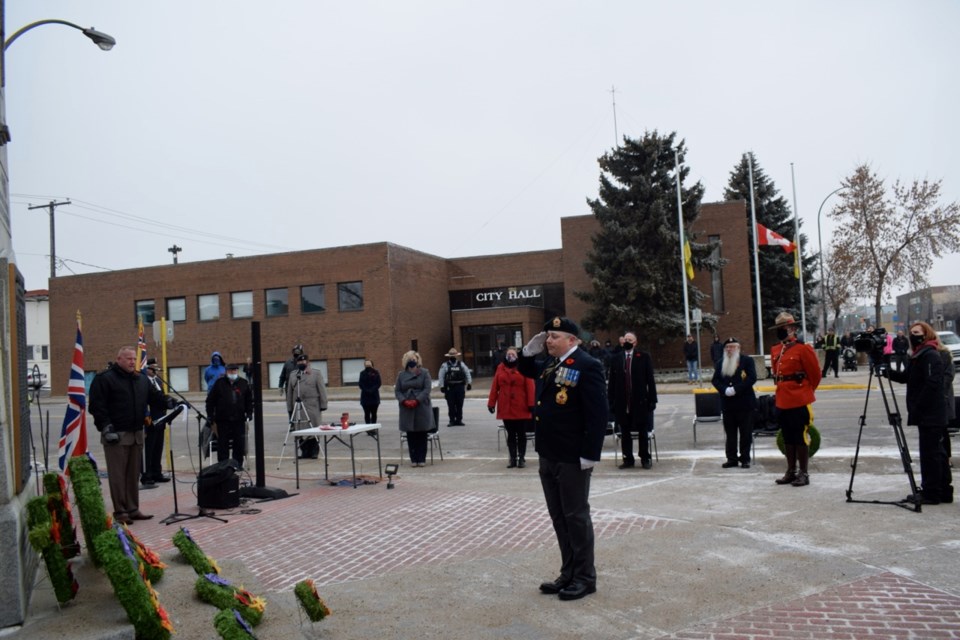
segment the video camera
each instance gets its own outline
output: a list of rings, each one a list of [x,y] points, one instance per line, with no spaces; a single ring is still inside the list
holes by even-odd
[[[884,348],[886,347],[886,331],[883,327],[879,327],[871,331],[858,333],[853,339],[854,347],[857,352],[869,353],[882,356]]]

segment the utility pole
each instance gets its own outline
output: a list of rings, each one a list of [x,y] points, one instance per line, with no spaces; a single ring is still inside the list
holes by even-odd
[[[50,277],[51,281],[56,275],[56,261],[55,238],[55,208],[58,206],[68,205],[72,203],[68,200],[61,202],[50,201],[47,205],[32,205],[28,206],[28,210],[47,208],[49,209],[50,258]]]
[[[167,250],[173,254],[173,263],[174,265],[178,264],[178,254],[183,249],[175,244]]]
[[[615,95],[615,86],[612,86],[610,92],[612,96],[613,120],[615,132],[615,146],[619,148],[619,136],[617,128],[616,110]]]

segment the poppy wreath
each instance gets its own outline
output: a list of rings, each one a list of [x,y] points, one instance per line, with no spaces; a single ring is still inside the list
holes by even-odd
[[[65,604],[74,598],[79,588],[69,563],[60,543],[61,537],[60,528],[55,519],[56,515],[48,511],[48,498],[41,496],[37,496],[28,501],[26,505],[29,541],[34,550],[42,555],[58,603]]]
[[[60,544],[65,558],[71,558],[80,554],[80,547],[76,537],[76,530],[72,512],[70,506],[65,477],[58,473],[50,472],[43,475],[44,490],[48,498],[48,507],[52,519],[59,524],[60,532]]]
[[[94,566],[101,567],[101,561],[94,541],[102,533],[111,529],[112,525],[112,517],[107,515],[101,490],[99,480],[91,462],[86,456],[74,456],[68,463],[68,469],[87,549]]]
[[[819,431],[812,423],[808,425],[807,434],[809,437],[808,452],[808,456],[812,458],[819,448],[821,443],[821,436]],[[780,451],[785,455],[785,445],[782,430],[778,430],[776,438],[777,445]]]
[[[120,525],[130,544],[138,561],[141,563],[141,569],[145,579],[149,580],[152,585],[162,579],[166,566],[157,554],[143,544],[130,530],[126,525]]]
[[[294,590],[294,594],[308,617],[312,622],[316,622],[330,615],[331,611],[318,593],[313,580],[307,579],[296,583]]]
[[[214,626],[220,637],[226,640],[247,640],[256,638],[250,625],[236,609],[222,609],[214,616]]]
[[[202,576],[210,573],[219,574],[220,570],[215,561],[204,553],[193,539],[187,529],[181,527],[179,531],[173,535],[172,541],[188,564],[192,566],[197,574]]]
[[[209,573],[199,577],[194,586],[200,599],[220,609],[225,610],[235,609],[249,623],[254,626],[258,625],[261,621],[265,607],[265,600],[252,594],[241,587],[235,587],[227,580],[215,573]]]
[[[96,537],[95,544],[104,570],[113,587],[115,594],[134,628],[137,640],[169,640],[174,629],[168,615],[160,604],[159,599],[149,580],[145,579],[141,564],[123,526],[116,526]]]

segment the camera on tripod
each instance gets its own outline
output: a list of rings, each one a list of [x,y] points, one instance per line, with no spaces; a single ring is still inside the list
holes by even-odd
[[[884,352],[887,342],[887,333],[884,327],[878,327],[871,331],[865,331],[854,336],[853,341],[854,347],[857,352],[868,353],[873,363],[877,366],[884,362]]]

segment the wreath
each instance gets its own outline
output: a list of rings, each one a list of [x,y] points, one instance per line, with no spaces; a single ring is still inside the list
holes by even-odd
[[[186,561],[193,567],[197,574],[202,575],[212,573],[219,574],[220,570],[215,561],[204,553],[193,539],[187,529],[181,527],[179,531],[172,536],[172,541]]]
[[[72,513],[69,502],[65,478],[59,473],[50,472],[43,475],[44,490],[48,498],[48,507],[53,521],[59,525],[60,543],[65,558],[71,558],[80,554],[80,547],[76,537],[76,532]]]
[[[149,580],[145,579],[141,564],[134,549],[135,545],[129,539],[124,526],[118,525],[112,529],[104,532],[97,536],[95,544],[104,569],[118,599],[133,626],[138,640],[169,640],[173,629],[169,616],[160,604],[159,599]]]
[[[236,609],[245,621],[256,627],[261,621],[265,607],[265,600],[252,594],[241,587],[235,587],[229,581],[214,573],[209,573],[199,577],[195,584],[196,591],[201,600],[223,610]]]
[[[80,521],[89,555],[95,567],[101,566],[101,560],[94,542],[98,536],[112,527],[112,518],[107,516],[99,480],[91,462],[86,456],[74,456],[68,463],[68,468],[80,517]]]
[[[144,545],[129,529],[126,525],[120,525],[130,544],[133,549],[136,558],[140,565],[141,572],[144,578],[152,584],[157,582],[163,578],[164,571],[167,566],[156,553]]]
[[[313,580],[307,579],[297,583],[294,587],[294,593],[298,601],[309,618],[312,622],[316,622],[330,615],[331,611],[318,593]]]
[[[37,496],[28,501],[26,506],[29,541],[34,550],[40,553],[46,566],[58,603],[65,604],[75,597],[79,587],[61,544],[61,531],[56,519],[56,514],[48,512],[48,498]]]
[[[811,423],[807,429],[807,435],[809,436],[808,451],[808,456],[812,458],[819,448],[821,443],[821,436],[819,430]],[[776,442],[780,451],[785,455],[785,444],[782,430],[777,431]]]
[[[226,640],[246,640],[250,639],[257,640],[251,627],[239,612],[234,609],[223,609],[218,612],[214,618],[214,625],[220,637]]]

